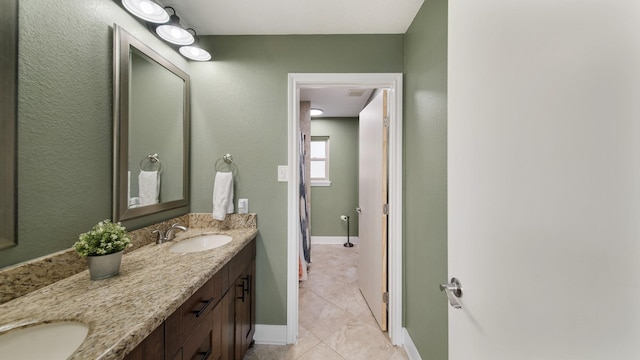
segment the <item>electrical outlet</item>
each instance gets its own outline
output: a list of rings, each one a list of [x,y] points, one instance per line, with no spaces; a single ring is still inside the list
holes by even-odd
[[[289,178],[288,175],[288,166],[278,166],[278,174],[277,179],[278,177],[278,182],[287,182]]]

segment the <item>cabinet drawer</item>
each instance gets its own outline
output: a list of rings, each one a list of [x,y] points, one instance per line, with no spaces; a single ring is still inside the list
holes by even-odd
[[[213,288],[213,276],[182,305],[182,330],[183,338],[188,338],[193,331],[197,328],[212,310],[215,302]]]
[[[222,359],[222,344],[223,318],[223,314],[224,302],[222,299],[214,308],[212,312],[212,334],[211,338],[213,351],[210,360],[217,360]]]
[[[197,360],[212,359],[213,347],[212,341],[213,321],[213,314],[210,310],[205,317],[203,314],[203,320],[199,326],[194,331],[184,344],[183,349],[183,360]]]

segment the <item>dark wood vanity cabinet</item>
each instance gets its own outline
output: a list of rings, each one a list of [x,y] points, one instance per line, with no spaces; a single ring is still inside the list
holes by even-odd
[[[253,240],[199,289],[159,327],[130,353],[124,359],[129,360],[156,360],[160,359],[173,360],[231,360],[242,359],[253,342],[255,330],[255,240]]]
[[[235,314],[235,360],[242,360],[247,351],[253,344],[253,338],[255,331],[255,303],[254,299],[255,277],[255,262],[253,260],[237,280],[236,285]]]
[[[160,359],[164,359],[164,323],[157,328],[140,344],[131,352],[124,359],[131,360]]]
[[[213,329],[213,309],[220,299],[221,287],[221,273],[225,271],[222,269],[211,278],[199,289],[175,312],[165,322],[165,354],[168,359],[208,359],[213,351],[212,335]]]

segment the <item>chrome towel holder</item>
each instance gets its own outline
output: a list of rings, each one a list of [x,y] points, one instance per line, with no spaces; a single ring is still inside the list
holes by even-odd
[[[153,153],[148,155],[142,159],[139,165],[140,170],[143,171],[156,171],[161,172],[162,168],[162,164],[159,158],[157,153]],[[145,170],[143,167],[144,162],[146,161],[153,165],[153,164],[157,164],[159,169],[155,170]]]
[[[237,176],[238,174],[238,168],[236,164],[233,159],[233,157],[231,154],[227,153],[217,160],[215,164],[215,168],[216,172],[232,172],[233,176]],[[227,166],[224,165],[226,164]]]

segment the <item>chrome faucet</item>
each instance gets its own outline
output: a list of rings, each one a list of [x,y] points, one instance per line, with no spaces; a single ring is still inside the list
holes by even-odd
[[[183,231],[187,231],[189,229],[188,228],[184,226],[177,223],[174,223],[171,227],[171,228],[167,230],[166,234],[165,241],[169,241],[174,239],[175,235],[174,234],[175,230],[178,229]]]
[[[163,242],[173,240],[175,236],[174,233],[176,229],[182,230],[187,232],[188,228],[177,223],[175,223],[165,232],[159,229],[152,231],[152,233],[157,234],[156,244],[162,244]]]
[[[161,244],[166,240],[165,235],[163,231],[159,229],[157,229],[152,231],[153,234],[157,234],[156,244]]]

